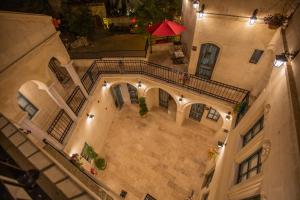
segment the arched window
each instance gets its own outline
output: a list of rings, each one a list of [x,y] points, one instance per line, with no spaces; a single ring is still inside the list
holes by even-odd
[[[201,45],[200,55],[198,61],[196,73],[196,76],[204,78],[209,79],[211,78],[216,61],[219,53],[220,48],[214,44],[208,43],[206,43]]]
[[[62,67],[60,63],[57,59],[53,57],[49,62],[49,67],[51,70],[55,75],[60,83],[63,84],[67,83],[70,79],[70,77],[67,71],[64,67]]]

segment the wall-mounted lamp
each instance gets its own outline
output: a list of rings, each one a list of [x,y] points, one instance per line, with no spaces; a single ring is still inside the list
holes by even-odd
[[[181,103],[183,99],[183,95],[181,95],[179,99],[179,100]]]
[[[253,13],[249,20],[249,25],[254,25],[257,20],[257,17],[258,9],[255,9],[253,12]]]
[[[224,143],[220,141],[218,141],[218,148],[222,148],[224,145]]]
[[[92,119],[96,116],[93,114],[87,113],[87,118]]]
[[[140,80],[138,83],[138,88],[141,88],[142,84]]]
[[[204,14],[205,4],[202,4],[201,8],[197,13],[197,18],[199,19],[203,18]]]
[[[231,118],[231,112],[228,112],[225,118],[226,120],[230,120]]]
[[[104,81],[103,86],[104,87],[108,86],[107,85],[107,81]]]
[[[283,53],[275,56],[274,66],[276,67],[280,67],[288,61],[288,59],[293,60],[298,54],[300,50],[299,48],[299,50],[289,53],[290,52]]]
[[[195,9],[199,9],[200,4],[199,0],[194,0],[193,3],[193,8]]]

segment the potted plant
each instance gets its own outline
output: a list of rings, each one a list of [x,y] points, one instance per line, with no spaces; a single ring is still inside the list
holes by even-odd
[[[99,170],[104,170],[105,169],[107,164],[104,158],[97,157],[94,161],[94,163],[95,167]]]
[[[219,152],[217,148],[212,148],[214,147],[210,148],[209,148],[208,152],[208,156],[211,161],[211,159],[215,160],[219,154]]]
[[[82,164],[83,164],[81,160],[82,158],[78,153],[74,153],[74,155],[73,153],[70,159],[70,161],[80,169],[82,169]]]
[[[284,15],[279,13],[273,15],[269,15],[266,17],[264,19],[265,24],[268,24],[269,28],[272,29],[276,29],[282,26],[286,22],[288,18]]]
[[[139,103],[140,109],[139,113],[141,116],[141,117],[145,116],[148,112],[148,109],[146,103],[145,97],[140,97],[139,99]]]
[[[97,154],[94,150],[92,146],[88,145],[86,148],[85,153],[90,159],[91,160],[95,159],[95,157],[96,159],[98,155]]]

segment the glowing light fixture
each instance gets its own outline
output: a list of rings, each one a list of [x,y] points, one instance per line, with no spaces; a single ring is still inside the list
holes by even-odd
[[[225,118],[226,120],[230,120],[231,118],[231,112],[228,112]]]
[[[224,145],[224,143],[220,141],[218,141],[218,148],[222,148]]]
[[[200,4],[199,0],[194,0],[193,3],[193,8],[195,9],[199,9]]]
[[[87,118],[92,119],[96,116],[93,114],[87,113]]]
[[[204,17],[204,14],[205,4],[202,4],[201,8],[197,13],[197,18],[200,19]]]
[[[179,100],[181,103],[183,99],[183,95],[181,95],[179,99]]]
[[[142,84],[140,80],[138,83],[138,87],[141,88]]]
[[[249,25],[254,25],[257,20],[257,17],[258,9],[255,9],[253,12],[253,13],[249,20]]]
[[[108,86],[107,85],[107,81],[104,81],[103,86],[104,87]]]
[[[275,57],[274,66],[277,67],[281,67],[283,64],[287,62],[287,58],[285,54],[283,53],[284,54],[276,55]]]

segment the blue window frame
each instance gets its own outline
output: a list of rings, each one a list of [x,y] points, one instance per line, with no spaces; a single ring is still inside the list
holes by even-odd
[[[217,60],[220,49],[219,47],[214,44],[211,43],[201,44],[200,55],[198,61],[196,73],[195,75],[199,77],[207,79],[211,79],[211,78],[216,61]]]

